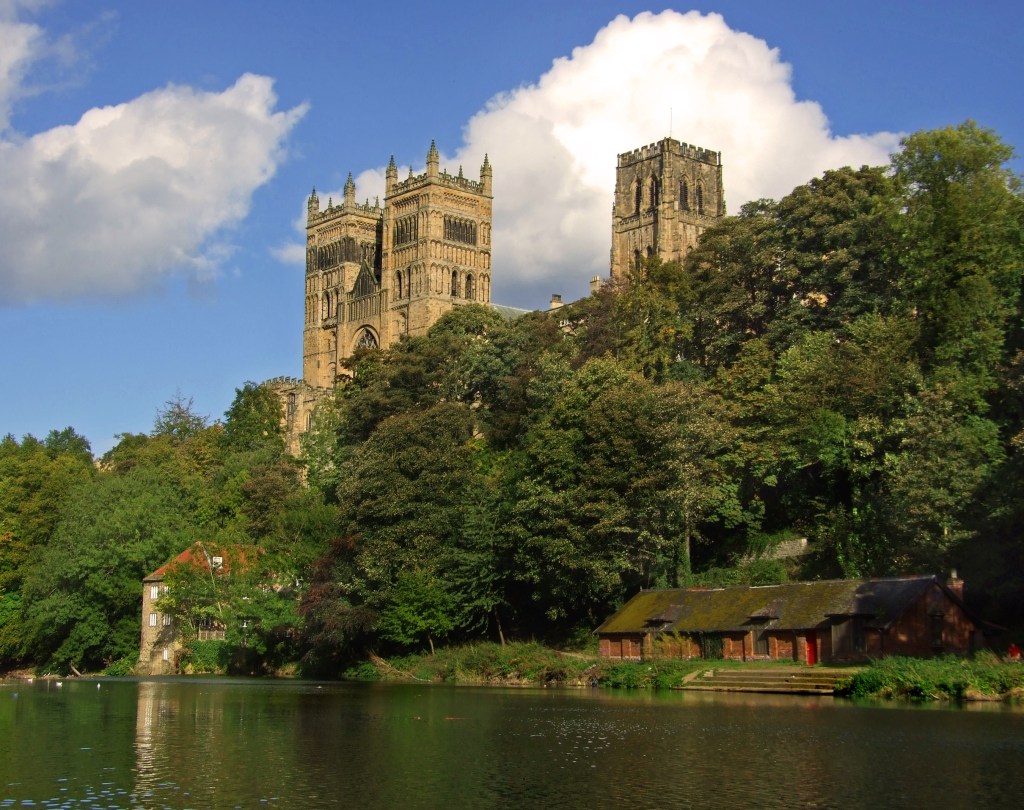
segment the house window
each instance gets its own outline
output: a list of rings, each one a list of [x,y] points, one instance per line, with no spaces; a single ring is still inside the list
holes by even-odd
[[[163,650],[162,656],[164,661],[168,661],[170,657],[170,650],[168,647],[164,647]]]
[[[150,599],[154,600],[158,599],[159,593],[159,586],[153,584],[150,588]]]
[[[171,624],[172,618],[170,614],[163,614],[163,626],[168,628]]]
[[[149,627],[157,627],[157,613],[149,613]]]
[[[943,615],[939,613],[929,615],[929,625],[931,645],[933,649],[941,649],[943,646]]]
[[[758,656],[763,656],[767,657],[769,654],[769,643],[767,630],[762,628],[755,631],[754,650],[754,654]]]

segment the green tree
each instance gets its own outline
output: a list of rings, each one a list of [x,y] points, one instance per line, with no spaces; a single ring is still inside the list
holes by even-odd
[[[52,538],[27,572],[22,590],[24,622],[23,653],[34,661],[56,669],[99,667],[137,652],[140,621],[139,584],[143,577],[187,545],[194,531],[178,492],[157,470],[138,469],[119,476],[100,476],[76,492]]]
[[[284,432],[281,424],[282,410],[281,401],[268,386],[246,381],[242,388],[236,388],[233,402],[225,413],[223,439],[227,448],[236,451],[252,451],[266,447],[270,452],[284,453]]]

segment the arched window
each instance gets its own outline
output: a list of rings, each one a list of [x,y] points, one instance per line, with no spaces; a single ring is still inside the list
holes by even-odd
[[[397,298],[403,298],[403,274],[399,271],[396,275]]]
[[[697,210],[698,214],[704,215],[704,192],[702,184],[698,183],[696,191],[696,196]]]
[[[475,294],[476,292],[473,274],[468,274],[466,278],[465,291],[465,297],[469,300],[475,300]]]
[[[654,250],[652,246],[648,245],[646,249],[646,253],[647,257],[653,257],[654,253]]]
[[[634,249],[634,267],[638,272],[641,268],[641,253],[639,249]]]
[[[329,316],[329,294],[325,292],[322,296],[321,305],[321,320],[326,319],[331,316]]]
[[[650,208],[654,209],[659,205],[660,199],[660,186],[657,178],[652,177],[650,181],[649,190],[649,194]]]
[[[684,178],[680,184],[679,200],[680,210],[690,210],[688,181]]]
[[[459,297],[459,282],[458,275],[457,271],[453,271],[451,278],[451,297]]]
[[[634,180],[633,186],[634,206],[634,213],[639,214],[641,210],[642,200],[642,190],[640,184]]]
[[[361,332],[355,344],[356,349],[364,348],[371,349],[375,349],[379,347],[378,341],[373,333],[370,329],[364,328]]]
[[[287,396],[287,401],[286,414],[288,419],[290,420],[294,417],[296,410],[296,397],[295,393],[289,393]]]
[[[306,413],[306,425],[305,429],[307,431],[311,430],[312,426],[312,421],[313,415],[311,411]]]

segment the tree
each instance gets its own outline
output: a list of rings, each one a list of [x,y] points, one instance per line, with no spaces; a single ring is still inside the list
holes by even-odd
[[[188,545],[194,531],[177,489],[154,469],[138,469],[119,476],[100,476],[76,492],[52,538],[28,570],[22,591],[24,622],[23,653],[41,664],[66,671],[70,667],[99,667],[137,652],[140,622],[139,584],[144,576]]]
[[[281,401],[268,386],[246,381],[242,388],[235,388],[235,398],[225,414],[223,440],[227,448],[234,451],[252,451],[266,447],[270,452],[284,453],[284,432],[281,424],[282,410]]]

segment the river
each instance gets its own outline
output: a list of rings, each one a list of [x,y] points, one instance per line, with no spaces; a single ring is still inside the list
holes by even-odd
[[[0,687],[0,808],[445,808],[684,808],[693,807],[830,808],[1017,807],[1024,796],[1024,712],[996,704],[973,711],[948,707],[864,706],[830,698],[696,693],[625,693],[602,690],[514,689],[216,679],[104,680],[5,682]]]

